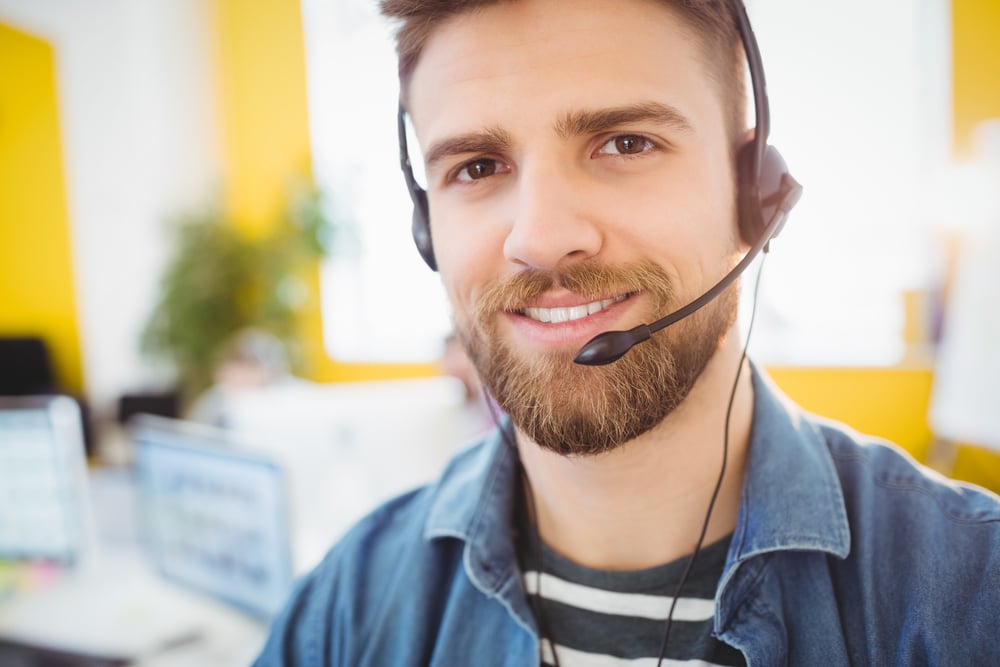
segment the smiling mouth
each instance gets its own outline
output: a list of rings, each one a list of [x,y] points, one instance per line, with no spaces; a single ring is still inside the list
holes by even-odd
[[[545,323],[563,323],[581,319],[601,311],[615,304],[626,300],[632,294],[625,294],[617,297],[595,301],[587,304],[570,307],[548,308],[538,308],[530,307],[520,311],[521,315],[538,322]]]

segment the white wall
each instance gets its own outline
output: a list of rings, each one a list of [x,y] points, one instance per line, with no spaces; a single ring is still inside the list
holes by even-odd
[[[123,391],[147,386],[158,379],[139,357],[138,339],[155,296],[166,253],[163,223],[178,213],[203,205],[218,187],[221,170],[221,147],[207,4],[199,0],[0,0],[0,20],[54,45],[84,372],[87,394],[97,412],[105,411]]]

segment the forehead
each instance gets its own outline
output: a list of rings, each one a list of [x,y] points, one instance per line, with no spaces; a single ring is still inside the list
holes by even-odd
[[[720,104],[708,83],[709,77],[698,40],[684,22],[659,0],[519,0],[499,3],[453,16],[437,26],[427,41],[409,83],[408,109],[423,143],[426,133],[436,134],[486,125],[504,126],[519,120],[550,118],[579,108],[599,108],[646,101],[660,101],[678,108],[701,105],[697,112],[703,116],[713,104],[721,119]]]

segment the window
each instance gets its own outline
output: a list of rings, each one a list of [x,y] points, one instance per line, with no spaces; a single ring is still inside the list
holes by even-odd
[[[762,51],[773,111],[771,143],[779,148],[806,192],[767,259],[752,347],[757,360],[768,363],[821,364],[882,364],[898,362],[903,352],[903,291],[927,287],[934,260],[924,193],[930,190],[929,178],[949,155],[949,6],[945,0],[848,0],[828,5],[782,0],[754,0],[749,11]],[[399,173],[395,129],[397,88],[391,31],[370,0],[302,0],[306,27],[312,131],[316,177],[331,193],[341,219],[352,221],[356,242],[340,242],[324,271],[324,318],[327,348],[336,359],[358,361],[423,361],[436,358],[450,324],[439,280],[422,264],[409,236],[410,204]]]
[[[378,16],[376,4],[370,0],[303,0],[311,131],[315,177],[331,197],[334,218],[341,227],[333,243],[333,251],[322,272],[322,296],[325,345],[332,358],[343,361],[374,362],[426,362],[440,357],[444,338],[451,329],[447,306],[437,275],[426,267],[416,252],[410,235],[411,205],[399,168],[396,123],[398,91],[395,53],[389,26]]]

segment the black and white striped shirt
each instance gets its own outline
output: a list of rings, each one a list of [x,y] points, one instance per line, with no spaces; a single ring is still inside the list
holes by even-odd
[[[525,587],[537,615],[541,602],[542,663],[555,666],[551,652],[556,651],[560,667],[655,667],[674,591],[687,563],[688,557],[664,565],[638,571],[612,572],[591,569],[572,563],[542,544],[540,551],[531,531],[523,531],[518,543]],[[702,549],[697,559],[677,603],[663,666],[728,666],[745,665],[743,654],[712,636],[715,591],[724,566],[730,539],[728,537]],[[539,554],[543,566],[539,572]]]

